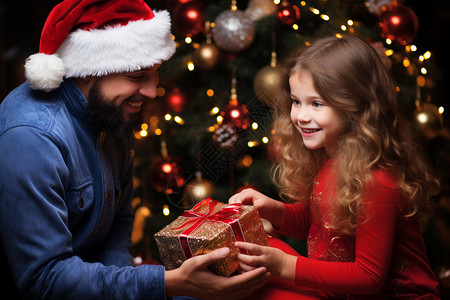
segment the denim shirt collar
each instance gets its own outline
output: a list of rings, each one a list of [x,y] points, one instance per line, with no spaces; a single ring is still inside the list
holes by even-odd
[[[62,92],[63,98],[67,106],[73,115],[82,120],[89,121],[90,117],[86,109],[87,104],[87,100],[79,88],[76,84],[71,78],[66,78],[62,83],[60,87]]]

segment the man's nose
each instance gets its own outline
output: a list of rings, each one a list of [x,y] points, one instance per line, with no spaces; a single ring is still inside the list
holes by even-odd
[[[158,82],[154,79],[150,79],[142,84],[141,88],[139,89],[139,93],[142,95],[151,99],[154,99],[157,95],[157,88]]]

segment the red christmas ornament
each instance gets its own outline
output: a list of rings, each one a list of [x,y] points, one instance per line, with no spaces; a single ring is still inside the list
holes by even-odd
[[[383,39],[389,39],[397,42],[403,45],[411,43],[415,37],[417,33],[418,29],[418,20],[416,15],[412,9],[406,6],[392,3],[384,13],[379,17],[378,26],[380,30],[380,34]]]
[[[166,94],[166,98],[165,102],[167,107],[170,111],[179,112],[183,109],[186,103],[186,98],[179,88],[174,88],[170,93]]]
[[[205,20],[203,12],[203,4],[199,1],[191,1],[180,5],[175,9],[173,18],[175,28],[178,33],[184,36],[196,37],[204,33],[204,26]]]
[[[246,105],[244,104],[229,104],[225,109],[225,110],[221,112],[221,116],[223,117],[223,123],[234,127],[240,128],[245,130],[250,124],[249,112]]]
[[[288,26],[292,25],[297,22],[300,18],[300,9],[295,5],[291,4],[286,1],[284,1],[278,6],[277,11],[277,19],[284,25]]]
[[[172,156],[158,157],[151,165],[149,169],[149,180],[152,187],[159,192],[170,192],[174,190],[179,190],[183,186],[185,182],[185,178],[181,174],[182,170],[180,160]]]
[[[191,0],[167,0],[167,8],[170,12],[174,12],[178,7],[188,2],[193,1]]]

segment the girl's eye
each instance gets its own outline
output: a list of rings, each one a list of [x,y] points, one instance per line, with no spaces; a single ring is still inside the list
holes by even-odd
[[[319,107],[323,106],[323,104],[319,102],[315,102],[314,101],[313,106],[318,108]]]
[[[293,104],[297,106],[301,104],[300,101],[296,100],[297,99],[292,99]]]

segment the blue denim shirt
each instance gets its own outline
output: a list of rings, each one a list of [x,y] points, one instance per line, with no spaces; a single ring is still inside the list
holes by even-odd
[[[86,99],[72,80],[66,79],[58,89],[49,93],[31,90],[26,82],[10,93],[0,105],[0,230],[1,244],[0,259],[4,266],[6,261],[16,285],[23,298],[38,299],[165,299],[164,266],[133,266],[129,252],[132,217],[131,199],[132,195],[132,140],[119,139],[106,132],[99,131],[90,121],[85,109]],[[2,273],[8,272],[2,267]]]

